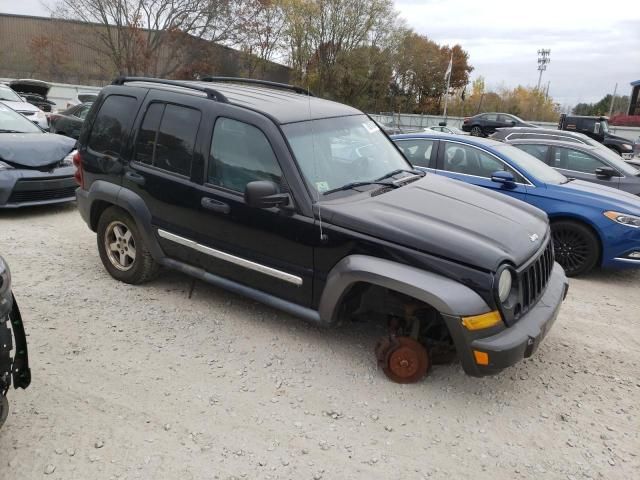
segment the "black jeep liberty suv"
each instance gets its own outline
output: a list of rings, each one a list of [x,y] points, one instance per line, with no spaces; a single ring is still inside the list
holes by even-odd
[[[299,87],[254,80],[212,77],[199,81],[176,81],[146,78],[120,78],[103,90],[87,116],[75,155],[78,206],[83,219],[97,235],[98,250],[106,270],[119,281],[136,284],[152,279],[160,266],[171,268],[321,325],[329,326],[345,318],[376,316],[388,320],[389,332],[376,347],[377,358],[387,376],[397,382],[415,382],[427,373],[434,358],[454,348],[467,374],[477,376],[494,374],[534,352],[556,318],[568,285],[563,269],[555,263],[547,218],[543,212],[522,202],[463,183],[415,171],[390,140],[367,115],[348,106],[314,97]]]

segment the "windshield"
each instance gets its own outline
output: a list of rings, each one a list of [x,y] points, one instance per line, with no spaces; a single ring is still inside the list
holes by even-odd
[[[35,125],[29,120],[25,118],[25,117],[4,105],[0,104],[0,134],[5,133],[42,133],[42,130]]]
[[[605,158],[610,164],[620,171],[626,175],[635,176],[640,174],[640,171],[633,166],[623,160],[620,155],[616,153],[607,147],[601,146],[601,148],[596,148],[594,149],[600,156]]]
[[[518,167],[530,174],[536,179],[542,182],[552,184],[561,184],[567,182],[567,178],[540,160],[526,152],[510,145],[505,144],[492,148],[497,148]]]
[[[606,120],[601,120],[600,123],[600,133],[604,134],[609,132],[609,128],[608,121]]]
[[[19,102],[23,102],[22,98],[19,95],[9,88],[0,88],[0,101],[3,100],[8,101]]]
[[[336,189],[351,183],[373,181],[400,169],[410,170],[413,168],[374,122],[364,115],[313,120],[284,125],[283,130],[290,144],[299,166],[307,182],[316,192],[321,193]]]

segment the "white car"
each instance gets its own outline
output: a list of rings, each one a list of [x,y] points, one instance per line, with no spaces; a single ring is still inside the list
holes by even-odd
[[[25,116],[34,123],[46,131],[49,128],[47,115],[42,110],[26,101],[18,94],[8,86],[0,84],[0,102],[17,112]]]

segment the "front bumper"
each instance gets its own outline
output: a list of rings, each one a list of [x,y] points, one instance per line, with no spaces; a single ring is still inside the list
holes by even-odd
[[[533,308],[516,323],[497,332],[491,330],[489,336],[477,338],[478,333],[468,331],[462,326],[460,317],[451,317],[445,318],[455,342],[457,351],[462,363],[463,368],[467,374],[478,377],[495,374],[525,358],[529,357],[535,352],[555,321],[568,289],[568,282],[563,269],[559,264],[555,264],[544,294]],[[478,365],[475,360],[474,350],[488,354],[489,365]]]
[[[628,258],[631,253],[640,251],[640,228],[636,228],[619,224],[611,221],[607,223],[606,228],[601,229],[601,234],[603,249],[601,267],[609,269],[617,269],[636,268],[640,267],[640,259]]]
[[[77,186],[73,177],[75,170],[74,166],[67,166],[54,169],[50,171],[43,171],[27,169],[14,169],[0,171],[0,209],[7,208],[14,208],[70,202],[75,200],[75,190]]]

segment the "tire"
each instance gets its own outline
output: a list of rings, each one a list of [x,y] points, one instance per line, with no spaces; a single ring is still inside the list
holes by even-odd
[[[153,258],[133,218],[125,211],[117,207],[108,207],[100,216],[97,227],[97,239],[99,255],[105,268],[113,278],[128,284],[142,284],[154,278],[159,270],[159,266]]]
[[[482,137],[484,136],[482,129],[480,126],[476,125],[471,128],[470,133],[471,136]]]
[[[598,262],[600,255],[600,246],[599,241],[595,233],[587,226],[579,222],[568,220],[561,220],[553,223],[551,226],[556,260],[565,270],[567,276],[576,276],[584,274],[588,272],[594,268]]]

